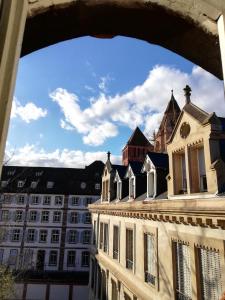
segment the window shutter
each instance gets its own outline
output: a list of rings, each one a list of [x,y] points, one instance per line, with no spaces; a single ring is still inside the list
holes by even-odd
[[[220,256],[219,251],[217,251],[209,249],[200,248],[199,251],[200,260],[201,276],[201,281],[202,299],[205,300],[218,300],[220,297],[222,292],[221,279],[221,275]]]
[[[189,246],[186,244],[179,242],[176,243],[177,264],[177,287],[178,295],[182,297],[183,294],[187,299],[191,299],[192,297],[191,273],[190,259],[190,255]]]

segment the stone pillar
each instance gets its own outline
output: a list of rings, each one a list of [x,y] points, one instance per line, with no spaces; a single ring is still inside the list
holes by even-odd
[[[9,123],[12,101],[16,77],[18,63],[20,55],[24,30],[27,14],[28,3],[27,0],[21,0],[17,1],[13,0],[3,0],[2,5],[1,17],[0,22],[0,176],[3,162],[5,147]]]
[[[225,13],[223,13],[219,18],[217,23],[218,29],[219,38],[220,46],[221,57],[223,73],[224,83],[224,87],[225,85]]]

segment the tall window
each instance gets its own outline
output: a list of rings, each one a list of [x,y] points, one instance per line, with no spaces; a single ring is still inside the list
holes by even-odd
[[[113,257],[114,259],[118,259],[119,255],[119,227],[117,226],[113,226]]]
[[[63,199],[63,197],[61,196],[55,196],[55,205],[62,205]]]
[[[107,284],[106,273],[103,269],[102,272],[102,287],[101,300],[107,300]]]
[[[31,204],[35,205],[39,204],[40,201],[40,197],[36,195],[33,195],[31,198]]]
[[[88,211],[88,213],[84,213],[83,218],[84,223],[86,224],[90,224],[91,222],[91,215]]]
[[[105,223],[104,226],[104,252],[108,252],[108,244],[109,240],[108,233],[108,224]]]
[[[57,264],[57,251],[53,250],[51,250],[49,256],[49,266],[56,266]]]
[[[77,224],[75,223],[79,223],[79,213],[77,212],[71,212],[70,215],[70,223]]]
[[[7,221],[9,220],[9,210],[2,210],[1,215],[1,221],[4,221],[2,222]]]
[[[95,219],[94,223],[93,234],[93,245],[97,244],[96,243],[96,231],[97,223]]]
[[[23,195],[18,195],[17,198],[17,204],[19,204],[23,205],[25,202],[25,196]]]
[[[84,267],[89,267],[89,265],[90,255],[88,251],[83,251],[82,254],[81,266]]]
[[[156,262],[155,243],[155,237],[154,235],[149,233],[145,233],[144,236],[144,249],[145,267],[145,282],[154,285],[156,284]]]
[[[59,211],[54,211],[53,216],[53,222],[57,223],[61,222],[61,212]]]
[[[134,259],[133,261],[134,256],[133,251],[134,250],[133,231],[132,229],[126,229],[126,268],[129,269],[133,269],[133,265]]]
[[[42,211],[41,220],[41,222],[49,222],[49,211]]]
[[[147,185],[148,197],[153,197],[155,193],[154,178],[154,172],[148,172],[147,175]]]
[[[78,243],[79,234],[77,230],[69,230],[68,233],[68,242],[71,243]]]
[[[47,242],[47,232],[48,234],[47,230],[40,230],[39,238],[39,242],[43,242],[43,243]]]
[[[190,300],[192,299],[192,294],[191,275],[190,254],[189,246],[187,244],[180,242],[173,242],[174,251],[175,256],[176,274],[176,295],[177,299],[181,299]]]
[[[100,226],[100,232],[99,236],[100,236],[99,244],[99,248],[102,249],[103,249],[103,225],[104,225],[101,221]]]
[[[199,169],[200,185],[200,191],[203,192],[207,191],[207,182],[206,178],[205,161],[204,153],[204,149],[203,147],[199,149],[198,150],[198,155]]]
[[[91,240],[91,231],[89,230],[85,230],[84,232],[83,230],[82,240],[83,244],[90,244]]]
[[[36,238],[36,230],[34,229],[28,229],[27,234],[27,242],[34,242]]]
[[[221,277],[222,271],[220,261],[220,255],[219,251],[211,250],[212,249],[199,248],[198,251],[200,268],[199,268],[201,284],[201,299],[204,300],[216,300],[220,299],[222,292],[222,288]]]
[[[11,241],[14,242],[18,242],[20,239],[20,229],[13,229],[12,232]]]
[[[59,230],[52,230],[51,237],[51,242],[54,243],[58,243],[59,242],[59,238],[60,234]]]
[[[70,250],[69,252],[68,250],[67,257],[67,266],[70,267],[75,267],[76,257],[76,251],[72,250]]]
[[[74,206],[78,206],[80,201],[79,197],[73,196],[71,198],[71,205]]]
[[[205,166],[204,147],[202,146],[200,147],[190,147],[189,150],[189,158],[190,164],[189,162],[190,183],[190,187],[191,193],[207,192],[207,188],[206,171]]]
[[[34,222],[37,221],[37,211],[30,211],[29,216],[29,220],[30,222]]]
[[[16,211],[15,214],[15,221],[17,222],[21,222],[23,218],[23,211]]]
[[[183,193],[187,192],[187,182],[186,171],[186,167],[185,154],[182,154],[181,157],[182,173],[182,189]]]
[[[116,300],[118,300],[118,294],[116,282],[113,280],[111,280],[112,288],[112,295],[111,299]]]
[[[10,249],[10,252],[8,261],[8,265],[15,266],[17,262],[18,250],[16,249]]]
[[[43,205],[50,205],[51,203],[51,196],[46,196],[48,195],[44,196],[43,201]]]

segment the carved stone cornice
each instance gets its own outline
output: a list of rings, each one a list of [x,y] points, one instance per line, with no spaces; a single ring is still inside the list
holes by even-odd
[[[156,200],[139,202],[121,203],[112,203],[107,205],[103,204],[93,204],[89,206],[89,210],[93,213],[122,217],[139,219],[180,224],[203,227],[218,228],[225,230],[225,197],[218,197],[211,199],[195,199],[173,200]]]

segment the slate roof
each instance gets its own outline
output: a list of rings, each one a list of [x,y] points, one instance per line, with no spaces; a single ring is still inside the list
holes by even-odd
[[[63,168],[41,167],[32,167],[8,166],[4,166],[2,172],[1,181],[8,181],[7,187],[1,187],[1,192],[18,193],[47,194],[61,194],[66,195],[70,194],[79,195],[100,195],[101,189],[97,190],[95,188],[95,184],[98,183],[101,185],[101,176],[103,171],[104,165],[102,161],[96,161],[91,164],[82,169],[83,168]],[[18,188],[18,180],[25,181],[24,187]],[[47,188],[47,182],[54,182],[53,188]],[[31,182],[38,182],[37,187],[32,189]],[[86,187],[81,189],[81,183],[85,183]]]
[[[136,175],[141,173],[141,171],[143,164],[144,163],[140,162],[132,161],[134,162],[130,162],[129,164],[135,176]]]
[[[151,146],[151,144],[139,128],[140,127],[136,127],[135,131],[133,133],[127,143],[127,145],[138,146],[143,146],[143,147],[147,146]]]
[[[168,154],[153,152],[148,152],[147,154],[150,159],[156,168],[159,168],[168,169],[169,167]]]
[[[203,110],[201,109],[191,102],[189,103],[188,103],[184,106],[183,110],[189,114],[201,123],[204,123],[206,119],[211,115],[209,114]]]
[[[121,179],[123,179],[125,175],[127,170],[127,166],[120,165],[116,165],[116,169]]]

